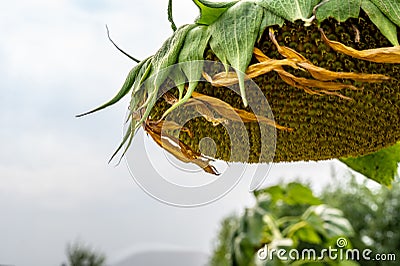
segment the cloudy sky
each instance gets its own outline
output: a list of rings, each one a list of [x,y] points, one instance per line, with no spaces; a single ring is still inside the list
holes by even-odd
[[[138,58],[144,58],[154,53],[171,33],[166,14],[167,0],[138,1],[134,0],[19,0],[3,2],[0,11],[0,93],[0,263],[21,266],[39,265],[43,266],[58,265],[63,261],[66,244],[78,240],[88,243],[107,254],[110,263],[114,263],[135,252],[169,248],[210,252],[219,221],[225,216],[252,204],[252,198],[248,191],[249,179],[245,177],[239,185],[225,197],[215,203],[197,208],[179,208],[166,205],[155,200],[142,191],[133,180],[125,164],[115,167],[106,163],[119,142],[128,99],[115,106],[92,116],[76,119],[74,115],[94,107],[110,98],[119,88],[134,63],[116,51],[106,37],[105,24],[109,26],[113,39],[123,48]],[[299,176],[305,178],[314,176],[318,180],[328,180],[333,164],[339,173],[347,171],[338,163],[327,162],[316,164],[296,164],[274,165],[264,185],[268,185]],[[178,25],[193,22],[198,13],[197,8],[190,1],[176,0],[174,8],[175,20]]]

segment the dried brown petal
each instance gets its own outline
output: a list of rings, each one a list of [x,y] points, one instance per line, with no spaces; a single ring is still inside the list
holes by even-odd
[[[201,154],[192,150],[190,147],[174,137],[166,134],[161,134],[157,131],[159,131],[158,125],[149,122],[148,120],[145,125],[145,130],[153,139],[158,145],[170,153],[179,160],[186,163],[193,163],[201,167],[204,171],[214,175],[219,175],[214,166],[210,165],[210,160]]]
[[[332,41],[328,39],[320,27],[320,30],[322,38],[326,44],[336,51],[358,59],[365,60],[378,63],[400,63],[400,46],[389,47],[377,48],[375,49],[359,50],[349,47],[341,43],[336,41]]]
[[[151,126],[153,131],[157,132],[159,134],[165,134],[162,132],[177,130],[184,132],[185,132],[191,137],[193,137],[193,135],[191,131],[188,128],[184,127],[183,127],[177,123],[171,120],[164,120],[154,121],[148,120],[147,124],[148,123]]]
[[[195,92],[193,92],[192,96],[197,99],[203,102],[212,107],[213,111],[214,110],[226,119],[230,121],[241,122],[247,123],[248,122],[260,122],[265,123],[268,125],[273,126],[278,129],[288,131],[292,131],[293,129],[278,125],[273,120],[266,117],[257,115],[238,108],[234,108],[229,104],[217,98],[205,95]]]
[[[390,79],[390,77],[384,75],[378,74],[355,73],[349,72],[336,72],[325,69],[314,65],[302,55],[296,51],[288,47],[282,46],[279,45],[271,29],[269,33],[270,38],[274,44],[277,48],[279,53],[283,56],[287,58],[291,59],[297,62],[297,66],[302,68],[306,70],[316,79],[323,81],[327,81],[339,79],[351,79],[357,81],[374,83],[379,82]],[[261,51],[257,51],[257,52],[264,62],[266,59],[260,56]]]
[[[381,82],[392,79],[389,77],[384,75],[378,74],[352,73],[353,72],[336,72],[325,69],[314,65],[308,62],[300,62],[296,64],[306,70],[316,79],[323,81],[327,81],[341,79],[351,79],[355,81],[374,83]]]

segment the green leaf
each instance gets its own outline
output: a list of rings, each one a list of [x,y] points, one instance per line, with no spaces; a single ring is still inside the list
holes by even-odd
[[[296,236],[302,241],[308,243],[319,244],[322,242],[321,238],[315,230],[309,225],[306,226],[301,228],[296,232],[295,231],[295,236]]]
[[[354,231],[350,223],[344,216],[342,211],[338,209],[330,207],[327,205],[323,204],[321,205],[313,206],[309,207],[305,213],[303,214],[302,218],[316,230],[320,233],[326,235],[326,237],[330,238],[343,235],[350,236],[354,234]]]
[[[308,23],[309,19],[312,15],[313,8],[321,1],[319,0],[278,0],[280,1],[274,0],[258,0],[257,3],[261,6],[265,8],[278,16],[290,21],[293,22],[300,19]]]
[[[230,8],[216,21],[210,26],[211,37],[210,44],[212,50],[224,64],[228,63],[235,68],[238,76],[240,90],[244,105],[247,106],[247,101],[245,93],[245,88],[244,79],[246,70],[251,60],[255,42],[258,36],[262,17],[263,15],[263,9],[254,3],[244,1],[238,3]]]
[[[309,205],[318,205],[322,203],[318,198],[314,196],[312,190],[306,186],[296,182],[293,182],[288,184],[285,188],[279,185],[269,187],[260,191],[256,191],[256,197],[258,198],[262,195],[269,195],[271,200],[272,204],[276,204],[278,201],[282,201],[287,204],[290,205],[306,204]]]
[[[354,18],[358,18],[362,0],[330,0],[318,8],[316,14],[317,20],[321,21],[330,17],[335,19],[340,22],[343,22],[352,17]]]
[[[392,182],[398,175],[398,164],[400,161],[400,142],[395,145],[381,150],[377,152],[367,155],[355,158],[341,158],[340,161],[341,161],[354,170],[375,181],[383,185],[390,186]]]
[[[369,0],[363,0],[362,3],[361,7],[366,13],[373,23],[377,26],[380,31],[394,46],[399,45],[398,39],[397,36],[397,29],[395,24],[391,21],[380,11],[378,7]]]
[[[200,11],[200,15],[198,19],[197,18],[196,23],[201,24],[209,25],[213,23],[215,21],[230,7],[237,3],[239,0],[230,1],[226,2],[216,2],[204,0],[193,0],[194,3],[199,7]]]
[[[400,1],[398,0],[369,0],[372,2],[395,24],[400,27]]]
[[[262,238],[262,234],[265,228],[265,224],[263,220],[263,214],[257,211],[257,209],[248,209],[244,217],[246,226],[245,231],[246,237],[252,245],[256,246],[260,244]]]
[[[359,266],[360,264],[354,261],[348,260],[339,260],[338,265],[339,266]]]
[[[321,202],[318,198],[314,196],[311,189],[299,183],[294,182],[287,185],[287,198],[291,200],[286,202],[289,204],[305,204],[314,205],[321,204]]]

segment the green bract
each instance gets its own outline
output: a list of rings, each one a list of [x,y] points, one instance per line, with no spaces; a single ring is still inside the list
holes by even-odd
[[[376,83],[388,82],[398,90],[398,84],[392,78],[400,78],[394,64],[400,64],[400,48],[398,40],[400,23],[400,2],[395,0],[241,0],[220,2],[207,0],[192,0],[200,8],[200,14],[195,23],[178,28],[154,55],[142,61],[131,70],[121,90],[111,101],[85,114],[91,113],[107,107],[115,103],[130,92],[132,97],[129,118],[130,126],[117,152],[126,144],[127,149],[137,129],[149,120],[149,115],[153,112],[152,118],[162,119],[173,110],[189,101],[194,91],[205,86],[197,81],[203,74],[202,64],[183,64],[181,73],[171,75],[165,69],[178,63],[191,62],[205,59],[208,55],[214,60],[218,60],[225,65],[227,76],[231,65],[236,71],[236,82],[239,87],[243,106],[233,106],[237,108],[247,107],[247,97],[245,87],[246,74],[264,86],[265,93],[276,84],[281,84],[282,88],[291,87],[302,88],[306,93],[318,95],[308,97],[309,104],[313,102],[311,98],[320,95],[332,95],[346,100],[361,96],[354,92],[349,97],[337,92],[342,89],[355,90],[360,87],[372,87],[377,91]],[[360,36],[370,29],[358,29],[350,19],[370,20],[394,47],[372,47],[383,48],[360,51],[340,43],[341,37],[336,41],[330,40],[339,36],[350,36],[338,27],[325,35],[323,28],[324,24],[344,23],[355,32],[355,41],[342,40],[346,43],[358,43]],[[395,144],[400,139],[393,135],[389,141],[358,150],[351,150],[343,152],[324,153],[320,156],[315,149],[305,152],[301,150],[287,152],[290,147],[289,142],[284,143],[277,157],[280,161],[305,160],[315,160],[364,155]],[[373,173],[373,169],[367,169],[359,166],[369,162],[368,158],[344,160],[350,166],[357,165],[355,169],[385,184],[389,184],[397,167],[398,156],[387,156],[382,152],[378,158],[391,160],[391,170],[380,174]],[[178,88],[177,98],[169,108],[157,106],[157,97],[163,84],[169,81],[174,82]],[[289,118],[287,122],[306,123],[308,127],[313,126],[312,117],[303,120]],[[354,65],[368,60],[368,64],[360,63],[361,73],[352,72]],[[271,91],[272,102],[279,101],[277,93]],[[190,139],[185,142],[181,140],[195,150],[197,149]],[[372,38],[382,42],[381,37],[375,34]],[[175,30],[171,11],[168,16]],[[382,67],[386,71],[375,71],[376,67]],[[309,111],[306,115],[322,116]],[[297,130],[288,123],[287,129]],[[398,76],[383,76],[391,72]],[[220,118],[207,117],[215,122]],[[299,104],[299,108],[313,107]],[[389,100],[398,95],[396,90]],[[280,77],[284,82],[276,81],[276,77]],[[280,101],[292,101],[291,97]],[[279,132],[278,137],[278,145],[280,136],[285,133]],[[227,160],[225,154],[218,157]],[[324,52],[319,55],[315,54],[319,50]],[[262,49],[256,54],[256,47]],[[398,98],[394,105],[400,103]],[[385,108],[391,112],[395,109]],[[364,22],[369,27],[370,22]],[[150,76],[150,81],[144,82]],[[162,114],[156,115],[162,109]],[[335,122],[331,120],[332,128]],[[256,59],[261,63],[254,63]],[[316,112],[322,110],[317,107]],[[281,44],[287,43],[288,47]],[[261,69],[260,64],[265,64]],[[289,67],[295,68],[289,71]]]

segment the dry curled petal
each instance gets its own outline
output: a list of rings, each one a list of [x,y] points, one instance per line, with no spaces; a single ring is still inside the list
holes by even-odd
[[[160,133],[157,124],[149,122],[151,120],[147,120],[144,127],[145,130],[152,138],[158,145],[170,153],[179,160],[186,163],[193,163],[197,165],[202,168],[206,172],[215,175],[219,175],[215,167],[210,164],[210,159],[197,152],[193,151],[189,146],[185,144],[175,137]]]
[[[153,131],[154,131],[160,134],[164,134],[164,132],[169,131],[179,130],[180,131],[185,132],[191,137],[193,137],[193,133],[186,127],[183,127],[177,123],[171,120],[162,120],[156,121],[148,120],[148,122],[147,123],[152,127]]]
[[[205,95],[195,92],[191,95],[196,99],[208,105],[216,112],[229,121],[249,123],[247,122],[258,122],[265,123],[276,128],[280,130],[289,131],[293,131],[293,129],[289,128],[279,125],[269,118],[251,113],[244,110],[232,107],[231,105],[217,98]]]
[[[357,73],[347,72],[336,72],[325,69],[314,65],[302,55],[296,51],[288,47],[280,46],[276,40],[272,30],[270,30],[269,34],[270,38],[274,44],[277,48],[279,53],[283,56],[289,59],[296,61],[296,65],[301,68],[308,71],[315,79],[322,81],[328,81],[340,79],[351,79],[357,81],[374,83],[379,82],[385,81],[390,79],[390,77],[384,75],[378,74]],[[258,56],[263,60],[267,59],[264,57],[260,56],[261,51],[257,51]]]
[[[328,39],[321,28],[320,29],[321,35],[324,42],[336,51],[358,59],[365,60],[378,63],[400,63],[400,46],[386,47],[373,49],[361,50],[357,50],[353,48],[347,46],[341,43],[336,41],[332,41]]]
[[[300,62],[296,64],[302,68],[306,70],[316,79],[323,81],[328,81],[340,79],[350,79],[356,81],[374,83],[382,82],[391,79],[390,77],[380,74],[367,74],[363,73],[341,72],[336,72],[325,69],[314,65],[308,62]]]

